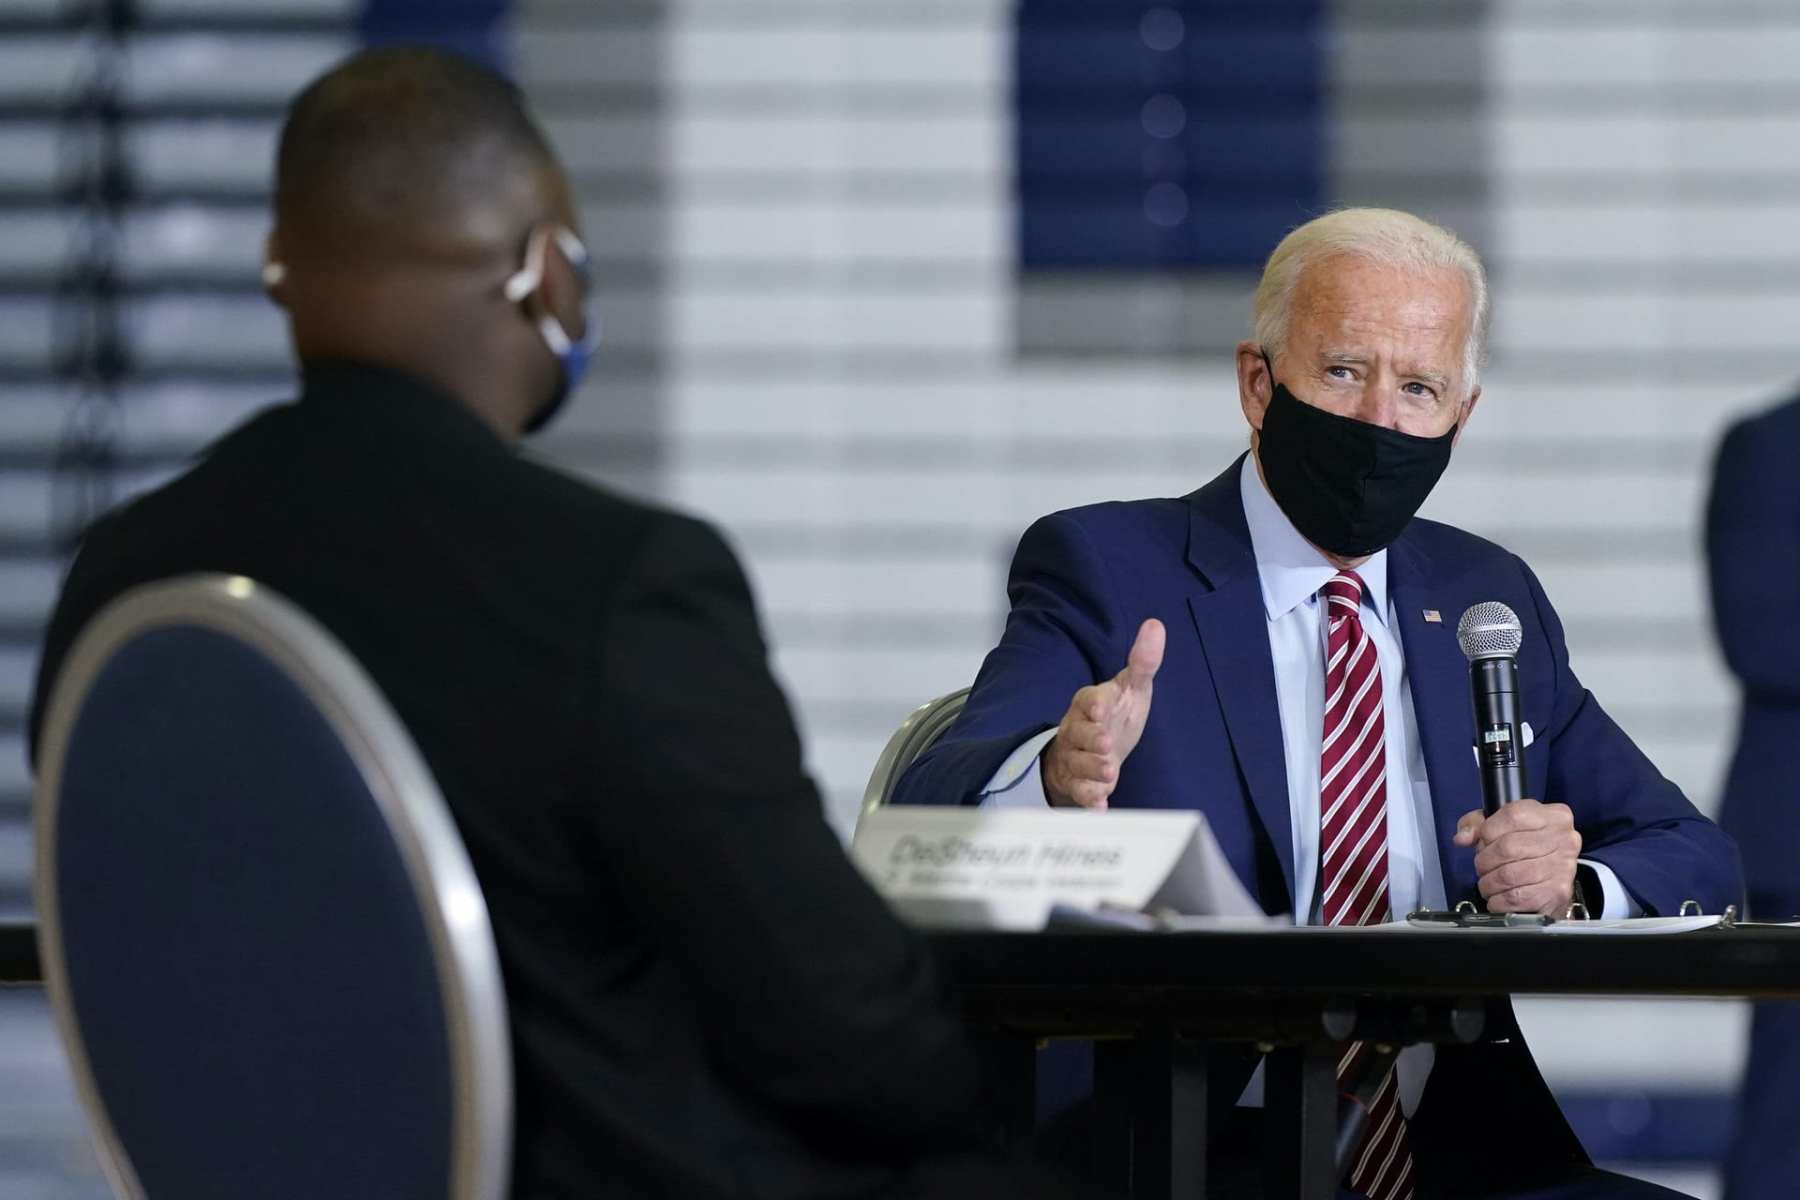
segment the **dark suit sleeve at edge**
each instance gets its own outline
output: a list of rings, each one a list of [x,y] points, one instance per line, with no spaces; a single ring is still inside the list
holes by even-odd
[[[599,837],[625,894],[688,979],[716,1061],[746,1090],[794,1116],[803,1128],[856,1144],[897,1149],[955,1146],[976,1136],[975,1072],[963,1033],[944,998],[923,939],[900,924],[850,863],[822,815],[816,790],[803,772],[798,737],[783,695],[770,672],[749,588],[739,566],[718,535],[699,522],[670,517],[654,531],[607,631],[600,677],[604,707],[590,713],[594,791],[622,799]]]
[[[1708,914],[1721,913],[1727,905],[1743,906],[1744,884],[1739,852],[1731,838],[1696,810],[1676,786],[1661,774],[1573,674],[1561,623],[1533,572],[1520,562],[1539,621],[1551,646],[1555,674],[1552,725],[1545,735],[1550,752],[1546,802],[1569,804],[1583,838],[1583,857],[1607,864],[1649,916],[1675,916],[1684,900],[1697,900]]]

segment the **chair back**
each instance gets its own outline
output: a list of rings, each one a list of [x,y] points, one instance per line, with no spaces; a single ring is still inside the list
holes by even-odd
[[[36,900],[46,989],[105,1168],[121,1197],[497,1200],[509,1189],[512,1106],[511,1051],[500,969],[484,899],[450,813],[413,741],[361,667],[311,618],[269,590],[241,577],[195,576],[130,591],[103,611],[77,640],[56,686],[41,739],[37,810]]]
[[[878,758],[866,788],[859,820],[889,802],[895,785],[907,768],[944,733],[960,714],[971,691],[966,687],[929,701],[913,711],[890,738]]]

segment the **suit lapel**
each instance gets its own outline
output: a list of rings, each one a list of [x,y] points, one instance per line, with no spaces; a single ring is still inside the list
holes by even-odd
[[[1261,590],[1239,492],[1242,457],[1231,468],[1190,497],[1189,561],[1205,584],[1189,596],[1189,606],[1234,751],[1257,815],[1281,865],[1291,912],[1295,885],[1291,815],[1279,710]]]
[[[1408,681],[1428,779],[1441,868],[1449,905],[1472,893],[1476,883],[1471,856],[1452,842],[1460,815],[1481,806],[1479,774],[1472,753],[1468,667],[1455,637],[1455,623],[1462,611],[1462,598],[1429,578],[1429,559],[1404,535],[1389,548],[1389,579],[1405,657]],[[1442,613],[1439,623],[1424,620],[1427,608]]]

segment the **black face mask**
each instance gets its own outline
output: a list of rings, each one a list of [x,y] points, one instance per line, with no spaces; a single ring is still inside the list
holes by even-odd
[[[1277,383],[1260,432],[1258,454],[1270,493],[1298,531],[1318,548],[1345,558],[1367,556],[1390,544],[1417,512],[1448,465],[1457,429],[1433,438],[1420,437],[1335,414],[1302,402]]]

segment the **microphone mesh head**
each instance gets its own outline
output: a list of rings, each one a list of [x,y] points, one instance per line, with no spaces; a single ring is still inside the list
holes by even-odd
[[[1458,622],[1457,637],[1463,653],[1471,662],[1484,658],[1516,656],[1522,644],[1522,628],[1518,617],[1510,607],[1501,602],[1490,601],[1476,604],[1467,609]]]

